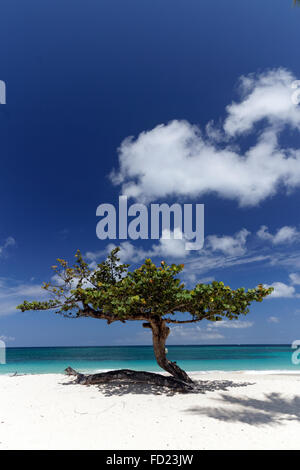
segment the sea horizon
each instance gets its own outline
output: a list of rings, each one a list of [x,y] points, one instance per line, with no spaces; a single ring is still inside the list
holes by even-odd
[[[7,349],[44,348],[98,348],[131,347],[152,347],[151,343],[148,345],[136,344],[120,344],[116,345],[59,345],[55,346],[51,345],[35,346],[6,346],[6,350]],[[174,344],[165,346],[168,348],[171,347],[205,347],[214,346],[218,347],[247,346],[290,346],[290,343],[242,343],[220,344],[210,343],[208,344]]]
[[[80,372],[87,373],[106,370],[119,369],[147,370],[157,372],[162,371],[156,363],[152,345],[133,345],[119,346],[111,345],[109,346],[46,346],[8,347],[6,353],[6,364],[0,365],[0,374],[35,374],[64,373],[65,368],[69,366]],[[293,350],[290,344],[267,344],[195,345],[167,345],[169,359],[177,362],[179,366],[189,372],[232,371],[286,371],[300,373],[300,366],[293,364],[292,359]]]

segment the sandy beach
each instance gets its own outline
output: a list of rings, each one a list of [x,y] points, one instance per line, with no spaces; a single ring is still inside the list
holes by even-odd
[[[202,381],[202,393],[192,394],[158,394],[156,389],[142,385],[134,385],[87,386],[72,384],[73,378],[58,374],[11,376],[0,376],[0,449],[216,449],[300,449],[300,375],[290,374],[273,374],[234,372],[211,372],[207,373],[190,373],[193,378]]]

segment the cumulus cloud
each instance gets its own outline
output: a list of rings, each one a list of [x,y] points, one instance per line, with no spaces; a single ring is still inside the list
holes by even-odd
[[[157,257],[183,258],[189,255],[190,251],[185,249],[186,239],[183,233],[176,227],[173,232],[166,229],[162,231],[162,236],[157,243],[153,243],[152,247],[147,250],[142,248],[138,248],[132,243],[128,241],[121,242],[119,245],[120,249],[118,255],[122,263],[131,262],[138,262],[146,258]],[[113,243],[109,243],[105,250],[94,252],[86,252],[86,258],[92,262],[91,267],[96,267],[96,262],[100,257],[104,257],[117,246]]]
[[[274,282],[270,285],[265,285],[266,288],[271,287],[275,288],[274,289],[270,296],[266,297],[269,298],[290,298],[298,296],[296,293],[295,287],[286,284],[282,282]]]
[[[257,75],[253,74],[246,76],[242,76],[240,80],[240,89],[243,97],[241,101],[237,103],[233,103],[227,107],[228,116],[225,121],[224,128],[229,135],[241,134],[252,129],[255,124],[262,120],[266,120],[270,125],[275,126],[288,125],[299,130],[300,124],[300,109],[294,105],[292,98],[292,85],[295,79],[292,73],[285,69],[281,68]]]
[[[246,250],[245,246],[247,237],[250,233],[247,229],[243,229],[233,236],[220,236],[212,235],[207,237],[207,245],[211,248],[212,252],[216,251],[220,251],[226,254],[234,256],[240,255],[244,254]]]
[[[118,254],[122,262],[137,262],[149,257],[183,258],[187,257],[191,254],[191,250],[186,250],[186,244],[187,240],[184,234],[179,228],[176,228],[172,231],[166,229],[162,231],[162,236],[157,243],[153,243],[152,247],[148,250],[136,247],[132,242],[124,241],[119,244],[120,250]],[[237,257],[246,254],[246,242],[250,232],[244,228],[232,236],[230,235],[221,235],[223,236],[211,235],[205,238],[205,250],[199,250],[198,254],[202,259],[212,257],[214,257],[214,253],[232,257]],[[90,267],[96,267],[96,261],[106,256],[110,251],[116,247],[114,243],[109,243],[104,250],[92,252],[87,252],[85,256],[91,262]]]
[[[257,75],[241,78],[241,100],[228,105],[227,114],[222,128],[215,129],[210,122],[203,131],[186,121],[175,120],[167,124],[161,124],[150,130],[140,133],[136,139],[129,137],[124,140],[119,149],[119,169],[111,174],[111,178],[114,183],[122,186],[122,194],[142,201],[148,201],[169,196],[194,197],[212,193],[220,197],[235,200],[242,206],[255,206],[265,199],[275,194],[280,186],[289,191],[300,186],[300,149],[280,147],[278,140],[281,131],[287,126],[300,132],[300,107],[295,105],[292,100],[292,84],[295,78],[287,69],[277,69]],[[255,144],[242,152],[239,148],[239,139],[245,134],[251,132],[256,139]],[[261,123],[263,127],[258,132],[257,123]]]
[[[129,241],[124,241],[119,244],[120,250],[119,255],[122,262],[127,262],[138,263],[148,257],[152,258],[159,257],[163,259],[181,259],[185,258],[186,267],[190,269],[186,271],[187,280],[192,282],[195,275],[199,280],[199,274],[214,269],[218,269],[236,265],[266,261],[270,261],[271,255],[252,253],[248,254],[246,245],[247,239],[250,234],[249,230],[243,229],[233,235],[221,235],[223,236],[212,235],[208,236],[205,241],[205,248],[196,253],[185,249],[186,239],[182,233],[182,239],[176,238],[171,234],[172,238],[161,238],[157,243],[153,243],[149,249],[144,249]],[[110,242],[103,251],[87,252],[85,256],[90,262],[89,266],[93,269],[96,268],[97,261],[102,260],[116,245]],[[177,233],[179,229],[175,229],[175,233]]]
[[[260,239],[269,241],[275,245],[281,244],[284,243],[291,243],[300,239],[300,234],[296,228],[294,227],[288,226],[284,226],[277,230],[277,232],[273,235],[270,233],[267,226],[263,225],[264,226],[261,226],[257,233],[257,235]]]
[[[161,256],[172,257],[177,257],[182,258],[188,255],[189,251],[185,249],[186,240],[184,235],[179,228],[175,228],[173,232],[169,230],[165,229],[162,233],[162,237],[157,244],[153,244],[152,249],[148,253],[149,257]]]

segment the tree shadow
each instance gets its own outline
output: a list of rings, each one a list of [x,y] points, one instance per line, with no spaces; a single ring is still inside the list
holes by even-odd
[[[96,387],[105,397],[116,396],[121,396],[129,394],[144,395],[155,395],[172,396],[180,394],[204,394],[207,392],[222,391],[226,391],[230,388],[239,387],[244,387],[249,385],[253,385],[253,383],[245,382],[235,382],[227,380],[209,380],[205,381],[201,380],[195,381],[195,389],[184,392],[161,386],[134,382],[130,381],[118,380],[99,385],[83,385],[86,386],[91,386]],[[63,383],[63,385],[74,385],[74,381],[72,381]]]
[[[221,393],[221,397],[215,399],[219,404],[226,405],[235,405],[239,407],[235,409],[223,407],[204,407],[196,406],[183,410],[187,413],[198,415],[204,415],[222,421],[245,423],[251,425],[284,424],[284,421],[300,421],[300,396],[295,396],[290,399],[284,398],[282,394],[274,393],[265,394],[265,399],[257,399],[245,397],[236,397]]]

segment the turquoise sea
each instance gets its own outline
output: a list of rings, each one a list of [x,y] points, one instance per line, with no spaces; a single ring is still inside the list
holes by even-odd
[[[85,372],[119,368],[128,368],[140,370],[156,371],[160,370],[155,361],[152,346],[113,346],[109,347],[64,347],[6,348],[6,364],[0,364],[0,374],[20,373],[25,374],[62,373],[66,367],[70,366],[79,371]],[[294,365],[291,360],[293,351],[290,345],[253,345],[211,346],[196,346],[168,346],[168,358],[176,361],[183,368],[188,371],[201,371],[222,370],[226,371],[243,370],[256,370],[261,371],[276,370],[300,372],[300,365]]]

